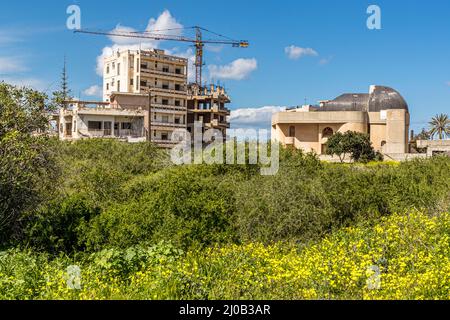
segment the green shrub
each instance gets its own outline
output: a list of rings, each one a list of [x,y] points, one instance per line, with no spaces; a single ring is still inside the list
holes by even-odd
[[[230,223],[232,215],[235,211],[235,203],[231,187],[224,182],[219,168],[206,166],[186,166],[167,170],[131,182],[124,190],[127,195],[127,201],[117,203],[111,206],[92,221],[92,227],[86,235],[86,242],[91,249],[97,250],[105,246],[117,246],[122,248],[142,242],[158,242],[163,239],[181,246],[188,246],[192,244],[208,245],[217,242],[229,241],[233,236]]]
[[[27,244],[38,250],[45,251],[55,254],[62,252],[69,253],[86,250],[82,240],[84,230],[87,229],[91,219],[99,214],[99,209],[92,206],[86,199],[79,195],[75,194],[64,199],[57,198],[52,201],[46,206],[31,216],[25,229]]]

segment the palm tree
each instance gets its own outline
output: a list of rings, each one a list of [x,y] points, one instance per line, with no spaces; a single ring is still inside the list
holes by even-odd
[[[439,114],[432,118],[433,119],[429,122],[430,128],[430,133],[432,138],[434,138],[436,134],[438,135],[440,140],[443,140],[445,136],[446,137],[450,135],[450,120],[447,114]]]

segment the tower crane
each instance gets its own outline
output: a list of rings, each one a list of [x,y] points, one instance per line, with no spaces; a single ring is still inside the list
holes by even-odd
[[[198,26],[187,28],[178,28],[162,30],[155,30],[139,32],[133,32],[117,30],[109,31],[99,31],[84,29],[76,30],[75,33],[81,33],[97,35],[103,35],[128,38],[135,38],[156,40],[175,41],[180,42],[193,43],[196,49],[196,55],[195,64],[196,74],[195,81],[198,86],[202,88],[202,74],[204,50],[205,44],[215,44],[230,45],[237,48],[246,48],[249,46],[249,42],[244,40],[234,40],[230,38],[206,29]],[[195,38],[192,38],[179,35],[171,35],[161,34],[158,32],[179,30],[182,29],[195,29]],[[207,32],[215,35],[222,39],[211,39],[203,40],[203,32]]]

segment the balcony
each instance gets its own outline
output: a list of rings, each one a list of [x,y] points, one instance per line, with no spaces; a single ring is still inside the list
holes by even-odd
[[[158,121],[152,120],[151,124],[152,126],[163,127],[168,127],[185,128],[186,126],[186,124],[170,122]]]
[[[216,128],[221,127],[230,128],[230,123],[226,122],[221,122],[217,119],[214,119],[210,122],[205,124],[206,127],[212,128]]]
[[[129,138],[127,137],[139,138],[144,137],[144,133],[143,130],[138,130],[124,129],[114,130],[114,134],[112,129],[88,129],[86,133],[80,130],[79,133],[84,136],[88,136],[92,138]]]
[[[153,93],[157,94],[158,92],[164,94],[170,94],[177,95],[184,98],[187,96],[187,91],[185,87],[181,87],[180,91],[175,89],[176,88],[157,86],[159,87],[149,87],[147,83],[146,85],[141,84],[141,88],[144,92],[148,92],[150,89],[152,93]]]
[[[229,109],[225,108],[219,108],[218,106],[214,106],[216,107],[205,109],[189,109],[189,112],[200,113],[220,113],[228,116],[231,115],[231,111]]]
[[[179,80],[183,80],[187,78],[187,75],[182,73],[178,73],[170,71],[165,71],[152,68],[143,68],[141,65],[141,73],[143,73],[147,76],[153,74],[153,75],[157,75],[163,77],[171,78]]]

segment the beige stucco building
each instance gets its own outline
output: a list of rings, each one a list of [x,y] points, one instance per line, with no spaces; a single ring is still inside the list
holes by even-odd
[[[308,152],[313,151],[319,154],[325,154],[327,139],[336,132],[356,131],[369,134],[374,149],[385,154],[404,154],[409,152],[409,134],[410,116],[408,106],[402,96],[394,89],[382,86],[371,86],[368,94],[344,94],[333,100],[321,101],[318,106],[307,105],[275,114],[272,119],[272,139],[280,141],[284,146],[293,146]]]

